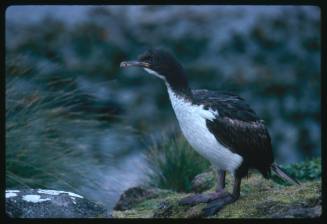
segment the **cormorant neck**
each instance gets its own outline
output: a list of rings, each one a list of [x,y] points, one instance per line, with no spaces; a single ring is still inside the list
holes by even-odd
[[[168,76],[166,76],[166,85],[170,92],[171,90],[175,95],[184,99],[191,102],[193,101],[193,97],[192,92],[188,84],[188,80],[187,80],[185,72],[182,70],[180,70],[177,75],[176,73],[172,75]]]

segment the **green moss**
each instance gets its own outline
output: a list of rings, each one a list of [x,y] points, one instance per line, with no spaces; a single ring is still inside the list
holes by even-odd
[[[284,217],[284,213],[293,208],[301,207],[313,207],[318,205],[321,197],[321,181],[317,180],[304,182],[299,186],[287,186],[281,185],[271,180],[267,180],[263,178],[257,173],[252,173],[249,177],[244,179],[242,183],[241,198],[236,202],[227,206],[215,215],[208,218],[259,218]],[[113,212],[113,217],[118,218],[191,218],[201,217],[201,211],[207,205],[203,203],[193,206],[182,206],[178,205],[178,201],[189,194],[172,192],[154,199],[143,201],[137,204],[130,210]],[[227,190],[231,191],[231,177],[227,175]],[[210,191],[214,191],[214,187]],[[212,176],[215,173],[211,172]]]
[[[294,186],[279,188],[281,187],[275,187],[270,190],[263,190],[260,188],[253,191],[252,192],[242,196],[239,201],[224,208],[216,215],[213,217],[222,218],[250,218],[257,217],[268,218],[275,214],[293,206],[297,204],[306,204],[314,206],[314,202],[319,198],[320,194],[320,181],[314,181],[312,182],[307,182],[300,185],[302,186]]]

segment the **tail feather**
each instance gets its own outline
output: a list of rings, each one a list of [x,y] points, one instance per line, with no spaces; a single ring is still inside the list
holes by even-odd
[[[275,163],[273,163],[271,167],[271,170],[278,176],[282,179],[294,185],[300,185],[300,183],[298,181],[291,177],[287,174]]]

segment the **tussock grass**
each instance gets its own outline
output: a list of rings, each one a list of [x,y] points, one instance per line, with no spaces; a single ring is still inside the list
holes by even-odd
[[[191,147],[181,135],[174,135],[171,137],[165,136],[160,143],[154,142],[149,148],[147,156],[151,171],[149,173],[150,184],[162,188],[167,189],[171,189],[180,192],[182,191],[189,192],[191,188],[191,182],[194,177],[198,174],[206,170],[210,165],[208,161],[203,158],[195,151]]]
[[[28,91],[26,87],[22,88],[26,83],[22,77],[6,76],[6,123],[5,127],[6,131],[6,185],[8,189],[13,187],[52,188],[64,189],[76,192],[78,187],[85,184],[93,188],[99,188],[98,180],[86,164],[91,164],[94,166],[100,167],[95,158],[86,149],[91,146],[82,138],[89,133],[94,134],[99,131],[98,127],[99,123],[94,117],[84,114],[74,109],[80,106],[82,102],[81,96],[74,87],[72,82],[66,80],[64,87],[65,91],[51,91],[52,84],[50,81],[46,89],[39,88],[35,80],[29,80],[28,83],[31,87]],[[37,80],[36,76],[30,78]]]

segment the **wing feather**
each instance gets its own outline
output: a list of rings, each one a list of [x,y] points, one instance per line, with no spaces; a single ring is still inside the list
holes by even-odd
[[[192,91],[197,103],[204,104],[207,109],[211,108],[213,110],[218,111],[218,115],[212,120],[207,120],[206,123],[208,128],[218,141],[235,153],[240,154],[250,166],[260,169],[268,169],[273,161],[271,141],[268,131],[266,128],[264,123],[256,114],[245,101],[244,99],[231,93],[223,92],[218,92],[203,90]]]

